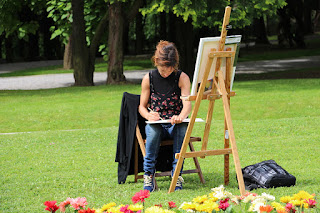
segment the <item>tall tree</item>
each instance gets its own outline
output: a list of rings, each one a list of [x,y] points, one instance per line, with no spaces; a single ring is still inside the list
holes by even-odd
[[[87,0],[62,0],[58,2],[54,0],[48,2],[49,8],[48,6],[49,17],[53,18],[57,25],[52,27],[54,31],[51,38],[60,37],[66,45],[65,57],[72,58],[74,73],[75,85],[80,86],[90,86],[94,84],[93,77],[96,54],[102,38],[107,28],[108,22],[108,7],[104,0],[99,1]],[[69,52],[66,52],[71,50],[71,56]],[[68,42],[70,42],[68,46]]]
[[[89,50],[86,43],[85,25],[84,16],[84,1],[80,0],[72,0],[73,19],[72,26],[72,39],[73,43],[72,48],[73,59],[74,77],[76,86],[93,86],[93,70],[90,70],[89,65]]]
[[[130,1],[125,2],[121,1],[114,1],[110,2],[109,9],[109,25],[108,46],[109,50],[108,59],[108,71],[107,84],[116,84],[125,81],[125,77],[123,73],[123,62],[124,56],[123,49],[123,38],[124,28],[128,25],[130,21],[134,20],[134,18],[139,11],[139,8],[143,5],[143,0],[136,0]]]

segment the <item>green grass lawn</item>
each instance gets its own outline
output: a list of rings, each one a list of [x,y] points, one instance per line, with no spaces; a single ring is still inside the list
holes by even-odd
[[[121,185],[117,184],[117,164],[115,159],[120,108],[123,91],[140,94],[140,85],[121,85],[86,87],[76,87],[29,91],[0,91],[0,167],[1,192],[0,197],[0,212],[45,212],[43,202],[49,200],[63,201],[68,197],[86,197],[90,207],[99,208],[110,202],[121,204],[131,203],[131,197],[143,187],[142,179],[134,184],[132,175],[128,177],[126,183]],[[231,110],[239,154],[242,167],[262,161],[272,159],[297,178],[296,186],[287,188],[261,189],[253,191],[260,194],[264,192],[276,196],[277,202],[281,196],[294,194],[302,190],[320,195],[320,144],[320,135],[319,131],[320,121],[320,79],[282,79],[280,80],[236,81],[233,87],[237,94],[231,101]],[[178,206],[185,201],[190,201],[196,196],[208,194],[212,188],[223,184],[223,156],[212,156],[204,159],[199,159],[206,182],[203,186],[196,174],[184,175],[185,182],[183,191],[167,194],[171,179],[167,177],[158,179],[159,191],[152,193],[146,204],[148,206],[161,203],[165,205],[168,201],[175,201]],[[223,108],[219,99],[216,103],[208,149],[223,148]],[[233,163],[231,158],[230,184],[225,188],[234,194],[239,194]],[[193,135],[202,136],[204,126],[201,122],[196,124]],[[198,117],[205,118],[208,102],[203,100]],[[192,168],[192,161],[188,158],[185,163],[185,169]],[[195,149],[201,148],[199,143]]]

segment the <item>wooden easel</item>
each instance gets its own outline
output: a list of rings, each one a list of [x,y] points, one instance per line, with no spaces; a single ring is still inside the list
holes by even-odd
[[[241,195],[245,195],[245,189],[241,167],[236,144],[230,110],[230,97],[236,95],[230,91],[230,69],[232,69],[231,58],[235,56],[235,51],[224,51],[225,43],[231,10],[231,7],[226,7],[225,12],[218,51],[212,50],[208,55],[208,60],[205,68],[205,72],[201,81],[200,87],[196,96],[190,96],[186,97],[186,100],[195,102],[190,120],[180,152],[175,156],[178,160],[168,193],[174,192],[175,187],[183,162],[185,158],[198,157],[205,158],[203,157],[214,155],[224,155],[225,168],[224,169],[224,180],[226,186],[229,182],[229,154],[233,154],[233,157],[236,171],[238,183]],[[224,149],[212,150],[207,150],[207,147],[215,100],[221,98],[222,98],[225,118],[225,134]],[[210,100],[209,104],[201,151],[186,152],[188,145],[188,139],[191,135],[200,104],[203,99]],[[215,58],[217,59],[211,91],[204,93],[205,88],[209,73]],[[221,60],[226,60],[226,76],[225,78],[223,72],[220,68],[221,64]],[[229,148],[229,141],[231,144],[231,148]]]

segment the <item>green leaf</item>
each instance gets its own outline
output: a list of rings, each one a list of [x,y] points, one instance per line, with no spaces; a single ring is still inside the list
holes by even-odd
[[[54,6],[50,6],[47,8],[47,12],[49,12],[54,9]]]
[[[71,9],[71,3],[67,3],[67,4],[63,10],[66,11],[70,11]]]
[[[63,14],[61,17],[62,21],[63,20],[67,18],[69,14]]]

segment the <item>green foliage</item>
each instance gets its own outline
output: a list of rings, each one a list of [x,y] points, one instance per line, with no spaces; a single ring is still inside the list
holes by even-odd
[[[54,19],[55,25],[50,28],[52,32],[51,39],[58,37],[64,42],[62,43],[67,43],[71,32],[71,27],[73,19],[72,18],[72,11],[71,0],[48,0],[47,3],[47,7],[48,17]],[[107,5],[104,0],[95,1],[93,0],[85,0],[84,9],[84,16],[86,29],[87,39],[86,39],[89,46],[92,38],[94,34],[94,31],[99,22],[107,10]]]
[[[222,23],[222,19],[224,14],[224,10],[226,6],[232,6],[231,23],[236,27],[243,27],[251,24],[252,19],[255,17],[259,17],[264,14],[271,15],[275,14],[277,9],[282,7],[286,4],[284,0],[266,0],[260,1],[238,0],[230,2],[229,0],[205,1],[207,0],[183,0],[176,2],[168,0],[153,0],[152,2],[148,2],[146,7],[141,9],[141,13],[145,16],[151,14],[156,14],[162,12],[172,12],[179,17],[182,17],[185,22],[189,19],[191,19],[195,27],[210,26],[208,27],[220,26]]]
[[[3,34],[7,37],[14,34],[18,36],[20,40],[21,39],[28,40],[28,34],[35,34],[35,33],[39,27],[39,24],[37,20],[33,20],[28,17],[24,17],[25,21],[21,17],[23,14],[24,10],[28,10],[37,15],[41,15],[45,7],[45,1],[37,0],[24,1],[16,0],[0,0],[0,35]]]
[[[235,26],[241,28],[251,24],[253,18],[258,18],[264,15],[271,16],[272,16],[276,15],[277,9],[283,7],[287,4],[285,0],[252,0],[254,1],[248,0],[235,0],[233,6],[234,4],[233,9],[231,14],[231,18],[230,22]]]
[[[48,18],[52,18],[55,23],[55,25],[51,26],[50,29],[53,32],[51,36],[51,39],[58,37],[64,42],[62,43],[67,43],[69,36],[71,32],[72,15],[71,8],[71,1],[69,0],[58,0],[60,1],[55,0],[51,0],[47,2],[47,6]]]

